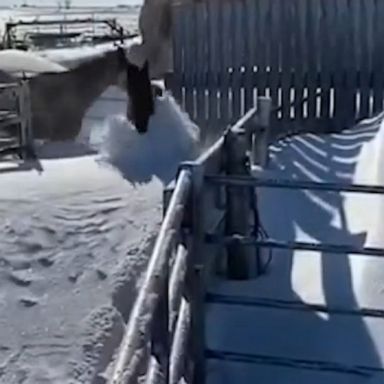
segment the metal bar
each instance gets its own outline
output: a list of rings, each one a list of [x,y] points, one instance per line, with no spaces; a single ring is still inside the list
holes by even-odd
[[[298,180],[284,180],[265,178],[259,178],[248,176],[236,176],[214,175],[204,177],[206,181],[212,184],[242,187],[248,187],[252,186],[257,187],[262,187],[301,190],[317,190],[339,192],[369,193],[370,194],[384,194],[384,187],[380,186],[357,184],[345,184],[325,182],[318,182]]]
[[[377,318],[384,318],[384,309],[368,308],[361,308],[351,309],[333,306],[329,306],[321,304],[308,303],[297,301],[274,299],[255,297],[248,297],[232,295],[226,295],[211,293],[206,295],[206,302],[208,303],[243,306],[270,308],[281,310],[290,310],[301,311],[318,312],[322,313],[352,316],[370,317]]]
[[[85,18],[81,19],[79,18],[77,19],[64,19],[44,20],[40,20],[36,19],[29,21],[25,21],[21,20],[16,22],[8,22],[7,25],[10,28],[12,28],[20,26],[43,25],[67,24],[70,25],[70,24],[97,23],[103,23],[107,24],[114,21],[114,19],[101,19],[89,18]]]
[[[180,306],[179,315],[177,321],[172,345],[171,349],[170,362],[170,384],[178,384],[186,373],[185,371],[186,363],[188,356],[188,340],[190,335],[191,325],[191,321],[190,304],[183,298]]]
[[[179,314],[180,303],[183,297],[183,292],[185,283],[185,279],[187,267],[188,250],[184,244],[180,244],[178,247],[176,256],[174,264],[171,273],[169,284],[169,295],[170,319],[169,330],[171,335],[175,332],[175,328]]]
[[[339,254],[353,254],[360,255],[384,257],[384,249],[372,247],[363,247],[361,248],[349,245],[342,245],[322,243],[314,243],[291,241],[280,241],[271,239],[267,240],[258,240],[254,237],[250,236],[242,236],[238,235],[228,236],[223,236],[210,234],[206,234],[205,238],[208,243],[213,244],[227,245],[232,243],[236,243],[245,246],[256,246],[266,248],[271,248],[287,250],[310,251]]]
[[[189,196],[192,181],[190,170],[183,169],[179,174],[175,189],[153,250],[144,278],[142,285],[132,311],[118,354],[116,361],[108,381],[109,384],[129,384],[135,382],[137,374],[145,352],[148,339],[148,333],[150,329],[157,304],[160,299],[158,289],[164,283],[166,267],[169,261],[167,256],[173,244],[173,240],[182,221],[185,205]]]
[[[384,369],[379,367],[339,364],[341,363],[313,360],[299,359],[284,357],[263,355],[259,354],[244,353],[227,351],[206,350],[206,356],[208,359],[212,359],[224,361],[237,362],[261,365],[278,366],[287,368],[309,370],[323,372],[332,372],[369,377],[373,374],[384,373]]]

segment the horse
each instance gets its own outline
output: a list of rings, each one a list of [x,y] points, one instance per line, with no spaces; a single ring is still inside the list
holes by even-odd
[[[132,121],[138,133],[143,134],[147,131],[149,119],[154,112],[154,95],[151,84],[147,63],[141,68],[129,62],[125,50],[121,45],[114,49],[103,52],[88,59],[69,69],[44,72],[28,77],[30,93],[33,138],[51,141],[63,141],[75,139],[80,132],[84,116],[87,110],[92,104],[109,86],[116,85],[123,88],[128,93],[127,118]]]

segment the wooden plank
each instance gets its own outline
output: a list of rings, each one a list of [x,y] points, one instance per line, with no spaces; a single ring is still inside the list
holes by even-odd
[[[279,105],[280,102],[279,97],[280,73],[281,68],[280,65],[280,44],[279,40],[281,32],[280,31],[281,26],[279,21],[280,17],[279,12],[279,6],[281,6],[281,2],[274,0],[268,2],[268,9],[267,24],[269,27],[269,34],[270,38],[269,45],[270,52],[268,65],[269,69],[269,76],[268,85],[270,92],[270,96],[274,104]],[[272,115],[272,126],[274,130],[277,125],[275,121],[276,116]]]
[[[268,15],[270,9],[269,4],[269,0],[256,0],[256,39],[257,45],[256,66],[257,66],[255,79],[255,83],[257,90],[258,96],[266,96],[266,92],[268,85],[268,77],[267,68],[269,64],[270,40],[270,35],[269,31],[270,27]]]
[[[281,79],[282,77],[281,86],[281,101],[282,111],[281,115],[282,125],[285,122],[290,120],[290,107],[292,76],[292,65],[293,57],[292,32],[293,20],[291,10],[291,2],[287,1],[279,2],[280,14],[280,20],[279,25],[281,25],[281,33],[280,37],[281,45]]]
[[[347,0],[340,0],[339,17],[339,21],[343,28],[342,32],[343,38],[343,42],[342,47],[340,47],[342,58],[341,64],[342,63],[344,74],[344,79],[342,113],[342,119],[340,129],[346,128],[353,123],[355,114],[354,109],[354,91],[355,85],[354,79],[356,72],[356,57],[355,59],[356,46],[354,39],[353,29],[354,23],[354,14],[352,4],[353,6],[353,1]]]
[[[229,38],[226,43],[228,47],[228,66],[227,70],[229,81],[229,115],[228,124],[232,124],[235,122],[234,113],[234,91],[236,78],[234,74],[235,70],[236,60],[235,56],[236,52],[236,42],[235,38],[236,34],[236,16],[235,12],[236,6],[236,2],[230,1],[228,3],[230,11],[228,21],[227,28],[230,34]]]
[[[259,37],[257,31],[257,13],[256,9],[257,1],[253,0],[246,0],[245,8],[242,16],[245,29],[244,33],[245,45],[247,54],[245,56],[246,59],[245,64],[245,71],[244,75],[245,79],[244,86],[244,107],[246,111],[253,107],[255,103],[254,94],[254,71],[256,62],[256,50],[259,50],[259,43],[258,45]]]
[[[233,6],[232,20],[234,33],[233,38],[232,63],[233,72],[232,77],[232,116],[231,121],[234,122],[238,120],[244,112],[241,106],[243,79],[243,74],[242,70],[244,65],[249,65],[249,62],[245,63],[244,47],[245,27],[242,16],[244,10],[244,0],[232,2]]]
[[[173,43],[173,73],[170,86],[172,91],[173,95],[180,104],[184,107],[182,98],[183,78],[184,66],[183,57],[184,53],[183,44],[183,14],[181,5],[176,5],[172,7],[172,17],[173,29],[172,33]]]
[[[195,37],[196,35],[195,43],[197,44],[196,49],[196,57],[194,64],[196,73],[195,94],[196,99],[195,103],[196,115],[195,119],[201,127],[206,128],[206,115],[205,92],[207,85],[206,78],[207,67],[206,46],[207,38],[205,26],[207,22],[206,17],[206,2],[199,2],[194,5],[194,17]]]
[[[220,83],[220,118],[223,129],[230,124],[230,104],[229,97],[230,79],[231,77],[229,72],[230,64],[230,47],[232,38],[230,29],[231,11],[231,5],[227,2],[219,4],[220,24],[220,30],[219,32],[223,37],[221,41],[221,60]]]
[[[374,3],[375,9],[373,20],[374,35],[373,50],[373,113],[376,114],[382,111],[383,107],[384,76],[383,72],[384,64],[384,41],[382,37],[384,33],[383,16],[384,18],[384,5],[383,1],[377,1]]]
[[[307,0],[306,17],[306,47],[307,61],[308,65],[307,70],[307,95],[308,95],[306,124],[312,124],[316,118],[316,97],[317,83],[318,65],[316,53],[318,49],[317,33],[316,29],[317,25],[316,18],[316,10],[314,0]]]
[[[294,67],[294,98],[295,106],[293,109],[294,118],[297,125],[302,126],[304,119],[304,111],[303,104],[299,102],[303,99],[305,86],[307,62],[305,55],[306,50],[305,41],[305,29],[304,18],[305,4],[303,4],[303,0],[292,1],[292,24],[293,22],[292,32],[294,43],[293,55],[294,55],[293,63]]]
[[[219,14],[217,10],[219,4],[219,0],[211,0],[208,4],[208,20],[209,28],[208,32],[209,48],[209,74],[208,79],[209,99],[209,103],[208,107],[209,111],[209,125],[212,135],[216,136],[218,131],[218,121],[219,117],[218,110],[218,100],[219,77],[220,59],[219,55],[220,51],[219,49],[221,42],[220,40],[222,35],[218,33],[219,27]]]
[[[194,63],[195,57],[196,39],[193,28],[193,4],[184,4],[183,7],[183,21],[185,30],[184,39],[184,55],[185,59],[184,63],[185,79],[185,107],[186,111],[190,116],[191,118],[195,118],[194,111],[194,99],[193,95],[194,87]]]
[[[330,17],[329,6],[330,8],[329,0],[320,0],[319,9],[319,24],[320,34],[322,37],[320,49],[321,49],[320,65],[321,75],[321,92],[322,92],[320,100],[320,118],[324,124],[325,131],[331,128],[325,125],[329,121],[331,114],[331,90],[332,80],[331,76],[332,72],[332,57],[334,53],[332,34],[332,21]]]
[[[359,4],[360,6],[360,27],[359,31],[360,39],[359,44],[361,48],[360,69],[360,95],[359,118],[363,118],[369,116],[369,105],[370,83],[370,74],[371,70],[370,59],[370,47],[369,29],[367,23],[369,23],[369,9],[372,4],[370,1],[360,0]]]

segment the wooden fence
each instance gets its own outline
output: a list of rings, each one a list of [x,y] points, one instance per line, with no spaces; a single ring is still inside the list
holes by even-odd
[[[15,154],[25,159],[33,154],[32,128],[31,121],[30,98],[29,85],[25,80],[20,82],[0,84],[0,103],[2,107],[0,110],[0,157]]]
[[[384,66],[384,1],[380,0],[200,0],[191,2],[183,1],[174,5],[174,74],[171,87],[178,100],[200,126],[219,130],[240,118],[254,103],[256,94],[270,96],[276,108],[272,117],[275,136],[302,131],[328,131],[342,129],[357,120],[372,115],[383,108]]]

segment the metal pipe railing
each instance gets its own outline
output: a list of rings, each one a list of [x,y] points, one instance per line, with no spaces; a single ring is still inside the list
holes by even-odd
[[[209,175],[204,179],[209,183],[219,185],[242,187],[260,187],[273,188],[297,190],[315,190],[335,192],[348,192],[355,193],[378,194],[384,194],[384,186],[374,185],[352,184],[348,184],[325,182],[321,182],[298,180],[289,180],[265,178],[258,178],[249,176],[235,175]]]
[[[351,245],[345,245],[321,243],[314,243],[295,241],[280,241],[271,239],[259,240],[255,237],[251,236],[244,236],[236,235],[228,236],[210,235],[206,235],[205,240],[210,244],[215,244],[226,245],[235,243],[235,244],[243,246],[255,246],[265,248],[271,248],[284,250],[301,251],[308,251],[339,254],[351,254],[369,256],[384,257],[384,249],[373,247],[358,247]]]
[[[165,282],[166,277],[164,272],[168,265],[169,260],[168,256],[173,244],[173,241],[181,224],[186,203],[189,196],[192,181],[190,171],[186,170],[182,170],[179,175],[175,189],[154,247],[144,279],[143,283],[131,314],[115,365],[108,384],[121,384],[134,383],[146,349],[146,345],[149,337],[149,332],[157,305],[160,299],[159,289]]]

